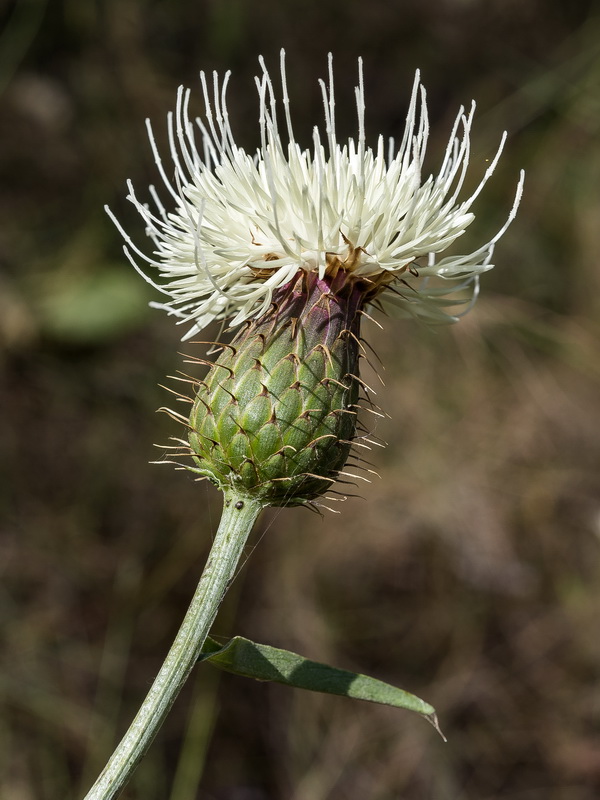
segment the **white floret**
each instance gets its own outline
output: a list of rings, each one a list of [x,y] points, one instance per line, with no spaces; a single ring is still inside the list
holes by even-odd
[[[446,311],[455,303],[464,304],[465,287],[476,295],[478,274],[490,269],[494,247],[516,214],[524,183],[522,174],[506,225],[489,241],[469,254],[436,257],[462,235],[475,218],[471,208],[497,165],[507,136],[503,134],[497,151],[475,191],[465,199],[459,199],[469,163],[471,129],[475,107],[458,112],[438,174],[422,176],[429,131],[425,91],[416,73],[402,140],[398,148],[379,137],[374,150],[366,146],[364,118],[365,107],[362,63],[359,59],[359,84],[355,90],[358,119],[358,137],[341,144],[336,140],[333,71],[330,55],[328,85],[320,81],[326,118],[324,136],[314,127],[312,150],[302,149],[293,136],[283,50],[280,65],[285,138],[278,131],[276,91],[261,57],[262,75],[256,79],[260,111],[260,145],[253,158],[235,143],[225,102],[229,71],[221,84],[215,72],[211,92],[204,73],[200,73],[205,105],[204,119],[189,120],[190,91],[179,88],[175,113],[167,116],[172,178],[166,172],[149,121],[146,125],[156,164],[174,209],[168,212],[154,187],[149,188],[154,209],[138,199],[130,182],[128,197],[143,218],[154,249],[150,257],[137,247],[111,213],[126,242],[125,253],[142,276],[168,299],[157,305],[192,326],[184,338],[189,338],[215,319],[228,319],[232,326],[267,311],[275,290],[290,281],[299,269],[325,274],[332,261],[357,275],[377,281],[382,275],[401,276],[416,262],[420,279],[401,291],[384,290],[378,299],[387,310],[437,321],[457,319]],[[159,272],[155,281],[137,261]],[[435,277],[444,279],[448,285],[441,288]]]

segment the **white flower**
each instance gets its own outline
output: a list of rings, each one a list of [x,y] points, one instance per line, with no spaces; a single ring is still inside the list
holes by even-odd
[[[477,292],[478,274],[490,269],[494,246],[514,217],[522,193],[522,174],[507,222],[490,241],[469,254],[436,257],[455,242],[475,218],[471,207],[498,163],[507,134],[503,135],[497,151],[475,191],[465,199],[459,200],[469,161],[471,128],[475,106],[459,109],[439,172],[424,178],[422,172],[429,131],[425,92],[416,74],[403,136],[399,147],[380,136],[374,150],[365,145],[363,67],[359,58],[359,84],[355,91],[358,116],[358,137],[340,145],[336,138],[332,60],[329,56],[329,84],[320,81],[325,111],[325,134],[314,128],[312,150],[302,150],[293,133],[282,50],[281,77],[285,141],[278,128],[275,89],[261,57],[262,76],[255,79],[259,97],[261,145],[253,157],[235,144],[226,104],[227,73],[221,85],[215,72],[212,94],[203,72],[201,78],[206,110],[204,120],[189,118],[190,91],[179,88],[175,115],[168,115],[168,130],[174,177],[171,181],[157,149],[149,122],[148,133],[158,169],[176,210],[167,212],[154,187],[149,187],[155,210],[138,200],[130,181],[128,197],[142,216],[155,248],[151,258],[139,250],[115,220],[127,243],[125,253],[147,281],[169,298],[164,304],[153,304],[193,325],[184,338],[189,338],[215,319],[229,319],[232,326],[268,310],[274,290],[290,281],[300,269],[324,274],[343,269],[381,289],[377,302],[388,310],[437,321],[455,321],[443,308],[466,303],[464,289],[470,287],[471,303]],[[159,271],[160,283],[150,278],[137,264],[134,254]],[[460,300],[448,296],[458,290]]]

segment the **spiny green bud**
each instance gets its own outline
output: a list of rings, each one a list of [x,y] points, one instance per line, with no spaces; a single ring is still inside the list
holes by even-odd
[[[356,428],[359,385],[358,373],[360,310],[369,288],[340,269],[335,276],[302,272],[274,294],[272,305],[265,315],[248,323],[223,350],[197,391],[190,418],[189,442],[194,455],[195,472],[207,477],[223,490],[234,489],[239,494],[251,496],[268,505],[296,505],[315,499],[330,487],[347,460]]]

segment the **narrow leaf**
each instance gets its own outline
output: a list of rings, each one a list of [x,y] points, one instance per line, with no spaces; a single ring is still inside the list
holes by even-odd
[[[204,644],[200,661],[208,661],[217,667],[231,673],[259,680],[276,682],[292,687],[344,696],[411,710],[425,717],[445,739],[439,727],[434,708],[414,695],[376,679],[309,660],[292,652],[256,643],[239,636],[222,645],[209,637]]]

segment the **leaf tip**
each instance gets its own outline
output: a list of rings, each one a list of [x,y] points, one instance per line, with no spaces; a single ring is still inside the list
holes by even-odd
[[[444,742],[447,743],[447,739],[440,727],[437,715],[434,711],[432,713],[424,715],[427,720],[435,729],[441,737]]]

